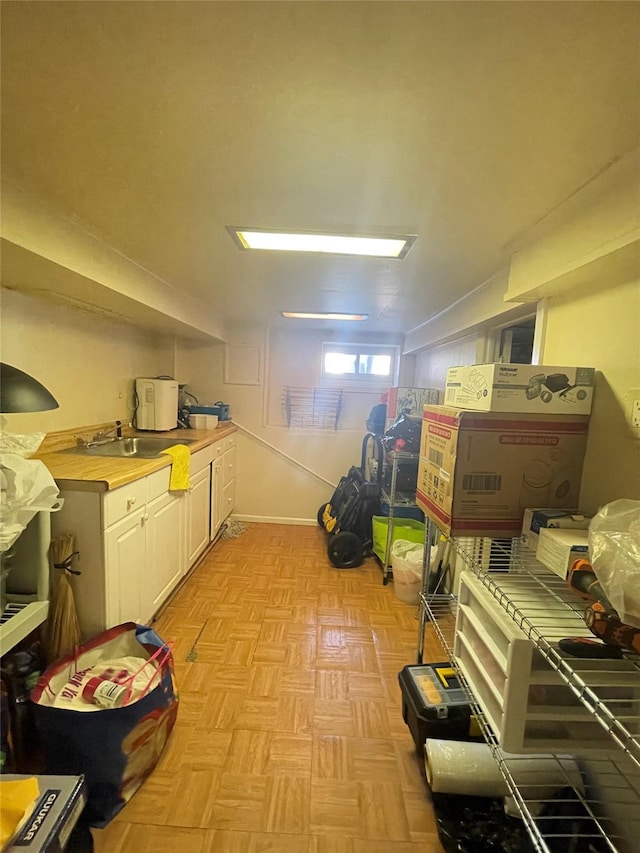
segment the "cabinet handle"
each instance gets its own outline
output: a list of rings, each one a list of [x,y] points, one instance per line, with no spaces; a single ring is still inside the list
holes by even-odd
[[[150,514],[146,513],[141,517],[141,525],[144,525],[149,519],[149,515]]]
[[[127,508],[130,509],[136,504],[137,498],[135,497],[129,497],[127,500]]]

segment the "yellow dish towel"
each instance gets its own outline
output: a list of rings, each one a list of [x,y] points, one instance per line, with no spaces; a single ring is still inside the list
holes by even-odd
[[[0,782],[0,847],[4,848],[5,844],[16,834],[32,813],[39,796],[39,786],[38,781],[34,776],[17,780],[4,780]]]
[[[169,491],[187,490],[189,486],[190,462],[190,449],[185,445],[177,444],[161,452],[172,457],[172,462]]]

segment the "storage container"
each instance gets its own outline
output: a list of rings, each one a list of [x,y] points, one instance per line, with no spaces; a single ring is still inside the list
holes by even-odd
[[[199,405],[191,406],[190,409],[191,414],[197,414],[214,415],[218,417],[220,421],[230,420],[230,406],[219,401],[213,405]]]
[[[424,545],[407,540],[397,539],[391,549],[391,562],[394,590],[400,601],[410,605],[418,605],[420,593],[422,586],[422,576],[424,549]]]
[[[479,736],[475,720],[472,716],[465,691],[461,688],[449,661],[420,665],[407,665],[400,671],[398,678],[402,696],[402,716],[411,733],[418,756],[423,759],[425,740],[429,738],[464,740]]]
[[[612,747],[610,735],[535,647],[534,643],[516,623],[478,577],[468,570],[461,574],[454,646],[454,660],[480,706],[501,748],[510,753],[562,753],[604,752]],[[521,580],[505,575],[500,577],[500,588],[512,604],[533,613],[542,621],[547,611],[547,638],[551,644],[563,637],[583,635],[578,614],[560,621],[548,606],[551,596],[535,585],[522,585]],[[606,701],[608,712],[613,716],[636,715],[640,690],[629,678],[627,660],[607,660],[607,674],[598,689],[598,697]],[[602,671],[602,661],[585,659],[579,663],[588,684],[590,673]]]
[[[405,539],[414,542],[423,543],[425,534],[425,524],[410,518],[393,518],[392,540],[391,545],[398,539]],[[385,561],[389,518],[382,516],[372,516],[372,548],[377,557],[383,562]]]

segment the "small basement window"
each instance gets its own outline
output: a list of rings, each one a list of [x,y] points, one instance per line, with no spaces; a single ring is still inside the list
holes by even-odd
[[[343,382],[356,383],[365,386],[380,385],[386,387],[396,384],[399,359],[399,350],[398,346],[361,344],[331,343],[322,344],[322,383]]]

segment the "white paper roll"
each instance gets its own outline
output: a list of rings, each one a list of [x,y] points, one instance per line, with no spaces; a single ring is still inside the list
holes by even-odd
[[[432,792],[492,797],[506,796],[509,792],[508,786],[490,747],[485,743],[427,739],[425,746],[425,765],[427,780]],[[570,785],[578,790],[583,791],[583,779],[572,755],[519,755],[500,752],[505,767],[515,782],[524,799],[528,801],[542,801],[551,798],[557,789]]]
[[[505,796],[508,792],[508,787],[487,743],[464,742],[460,741],[427,739],[425,743],[425,765],[427,782],[434,793],[445,793],[492,797]]]

